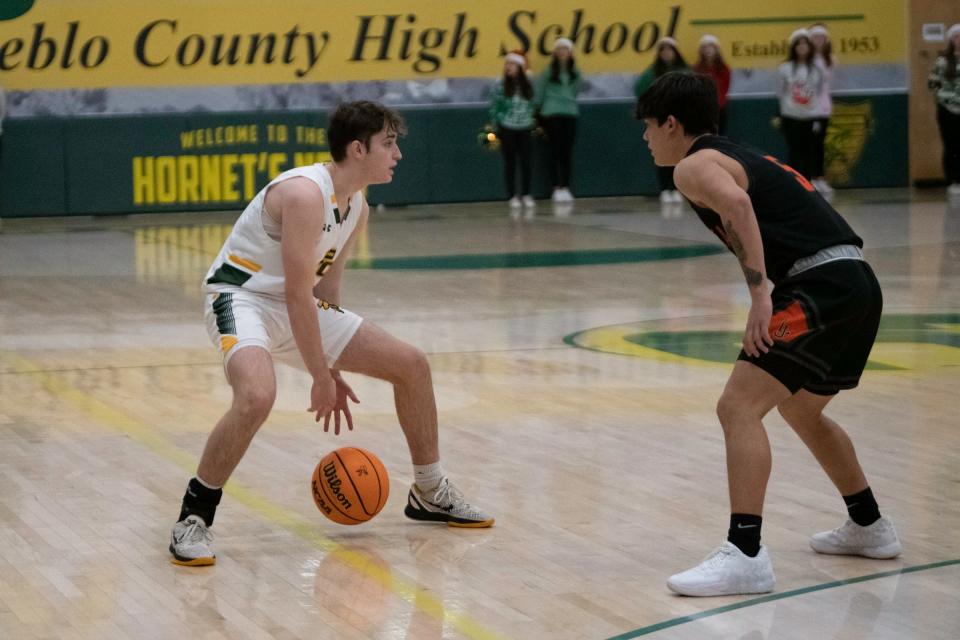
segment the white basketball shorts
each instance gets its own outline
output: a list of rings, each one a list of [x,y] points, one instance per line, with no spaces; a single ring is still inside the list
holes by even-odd
[[[222,354],[224,369],[234,353],[247,346],[258,346],[267,350],[275,359],[302,370],[306,369],[292,333],[285,301],[243,291],[205,294],[204,315],[209,337]],[[322,343],[328,366],[332,367],[361,325],[363,319],[349,310],[317,304],[317,320],[320,328]]]

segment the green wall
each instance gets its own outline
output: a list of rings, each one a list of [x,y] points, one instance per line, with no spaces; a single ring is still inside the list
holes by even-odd
[[[296,138],[297,127],[315,133],[326,124],[326,114],[305,112],[152,115],[118,117],[22,118],[7,120],[0,142],[0,217],[13,217],[197,210],[238,209],[269,180],[271,172],[322,158],[326,140]],[[500,156],[477,145],[477,136],[486,119],[485,107],[436,106],[403,110],[410,133],[400,144],[404,157],[391,184],[370,188],[371,203],[400,204],[492,200],[503,198]],[[833,122],[831,157],[838,156],[834,181],[848,187],[894,187],[907,185],[906,93],[838,99],[838,113]],[[658,191],[655,171],[643,141],[641,124],[632,118],[632,102],[583,105],[576,141],[572,190],[576,196],[654,195]],[[777,108],[773,98],[734,100],[730,107],[728,135],[785,158],[787,150],[779,133],[771,124]],[[195,148],[183,145],[182,132],[209,130],[233,125],[255,134],[257,139]],[[546,142],[538,136],[535,140],[534,193],[541,198],[549,195]],[[151,157],[156,181],[161,173],[171,179],[155,183],[140,176],[140,203],[134,197],[134,157]],[[197,186],[199,163],[212,162],[221,172],[208,172]],[[278,139],[277,131],[287,126],[288,140]],[[144,184],[166,185],[145,190]]]

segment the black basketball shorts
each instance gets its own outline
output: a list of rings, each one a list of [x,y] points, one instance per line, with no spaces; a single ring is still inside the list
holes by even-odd
[[[816,266],[777,283],[772,293],[773,311],[770,328],[774,344],[767,353],[754,358],[741,351],[738,359],[750,362],[772,375],[793,393],[801,389],[820,395],[832,395],[857,386],[877,334],[882,310],[882,293],[874,272],[864,260],[842,259]]]

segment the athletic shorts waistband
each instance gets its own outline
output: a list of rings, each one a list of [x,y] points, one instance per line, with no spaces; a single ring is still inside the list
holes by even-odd
[[[787,273],[787,277],[792,277],[812,268],[830,262],[847,259],[860,260],[864,260],[862,250],[855,245],[845,245],[837,245],[825,248],[812,255],[800,259],[796,261]]]

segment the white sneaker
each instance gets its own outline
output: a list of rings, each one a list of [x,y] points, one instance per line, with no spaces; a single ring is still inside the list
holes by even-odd
[[[812,183],[815,189],[819,192],[824,195],[828,195],[833,194],[834,190],[826,181],[824,178],[818,178],[814,180],[813,179]]]
[[[885,517],[881,518],[865,528],[849,520],[842,526],[833,530],[814,534],[810,540],[811,549],[819,553],[837,555],[853,555],[879,559],[887,559],[896,557],[902,552],[902,546],[891,521]]]
[[[568,187],[561,189],[564,202],[571,202],[575,199]]]
[[[511,209],[517,209],[521,208],[522,204],[521,198],[517,196],[513,196],[509,201],[509,205]]]
[[[482,528],[494,526],[494,518],[466,502],[461,492],[444,476],[437,488],[427,493],[422,492],[417,485],[413,484],[408,495],[408,503],[405,509],[405,515],[409,518],[422,521],[444,522],[453,527]]]
[[[700,565],[681,573],[671,576],[667,581],[668,588],[679,594],[690,596],[714,596],[765,593],[773,591],[776,582],[766,546],[761,545],[758,555],[752,558],[746,555],[730,542],[726,541],[703,560]]]
[[[552,193],[552,198],[553,202],[564,202],[563,190],[560,188],[555,188]]]
[[[960,198],[960,183],[953,183],[947,187],[947,193],[948,197],[953,198]]]
[[[680,193],[676,190],[670,191],[671,202],[679,204],[683,202],[683,198]]]
[[[203,519],[195,515],[189,515],[182,521],[176,523],[173,528],[169,550],[173,556],[172,563],[189,566],[203,566],[215,564],[216,557],[212,547],[213,539],[213,534],[207,527]]]
[[[522,200],[523,208],[532,209],[536,207],[536,203],[534,199],[533,199],[531,195],[523,195]]]
[[[670,190],[662,190],[659,195],[660,202],[663,204],[668,204],[672,202],[672,196]]]

